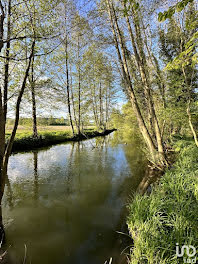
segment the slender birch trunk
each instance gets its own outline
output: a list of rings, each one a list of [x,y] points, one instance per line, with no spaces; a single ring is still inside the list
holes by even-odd
[[[65,62],[66,78],[66,82],[67,98],[67,103],[69,116],[70,124],[72,131],[73,137],[74,135],[74,129],[72,117],[71,110],[70,94],[70,90],[69,75],[69,68],[68,63],[69,65],[68,60],[69,55],[68,52],[68,40],[67,23],[67,13],[66,2],[65,5]]]
[[[76,128],[77,128],[78,124],[77,125],[78,121],[77,123],[76,111],[74,99],[73,90],[73,84],[72,75],[71,66],[70,69],[70,82],[71,96],[73,110],[74,120]]]
[[[67,97],[67,101],[68,111],[69,115],[70,125],[72,129],[72,133],[74,137],[74,128],[72,118],[71,109],[70,94],[69,76],[68,60],[68,46],[67,35],[66,33],[65,46],[65,54],[66,56],[65,61],[66,73],[67,85],[66,83]]]
[[[34,51],[33,49],[33,53],[31,69],[30,84],[31,88],[32,102],[32,122],[33,134],[33,138],[38,138],[37,121],[36,104],[35,86],[34,71]]]
[[[104,129],[106,130],[108,125],[109,111],[109,107],[110,93],[108,93],[108,89],[110,92],[110,83],[108,87],[108,85],[106,86],[105,97],[105,107],[106,105],[105,109],[106,107],[105,112],[105,125]],[[109,99],[108,97],[109,94]]]
[[[126,15],[126,20],[134,52],[137,65],[139,69],[142,81],[144,85],[144,89],[145,95],[147,99],[149,111],[149,118],[150,126],[154,125],[154,131],[152,127],[151,126],[152,131],[153,131],[156,138],[157,142],[158,151],[161,157],[161,160],[164,164],[166,166],[168,165],[166,160],[164,147],[163,145],[162,136],[159,125],[154,106],[154,103],[152,97],[152,91],[147,68],[147,64],[145,54],[143,48],[143,44],[139,23],[139,18],[138,16],[132,8],[132,14],[135,31],[136,37],[134,36],[129,19],[128,15]],[[123,2],[123,5],[126,9],[126,6]],[[114,13],[115,15],[115,11],[114,9]]]
[[[10,43],[11,25],[10,21],[11,17],[11,0],[9,0],[8,3],[8,7],[7,24],[7,32],[6,53],[5,65],[4,74],[4,114],[5,122],[6,124],[7,113],[7,109],[8,91],[9,74],[9,70],[10,54]]]
[[[139,17],[136,10],[135,12],[132,7],[132,13],[135,30],[136,35],[137,47],[139,51],[139,59],[137,56],[138,62],[140,66],[140,70],[142,81],[144,84],[145,90],[145,94],[147,98],[148,102],[149,109],[151,116],[152,121],[154,125],[156,139],[157,139],[158,152],[159,152],[166,164],[166,160],[164,148],[162,140],[161,133],[158,121],[155,110],[154,103],[152,97],[152,91],[150,82],[149,77],[147,65],[146,58],[143,48],[143,43],[140,29],[139,18]]]
[[[95,104],[95,100],[94,95],[92,89],[92,87],[90,87],[91,93],[91,97],[92,107],[94,115],[95,124],[97,128],[98,129],[99,129],[98,120],[96,108]]]
[[[103,105],[102,98],[102,86],[100,81],[99,86],[99,97],[100,111],[100,128],[104,127],[103,126],[103,108],[102,103]]]
[[[78,38],[77,42],[78,48],[78,128],[77,126],[78,130],[78,131],[79,136],[81,132],[80,128],[81,124],[81,74],[80,59],[80,48],[79,35]]]

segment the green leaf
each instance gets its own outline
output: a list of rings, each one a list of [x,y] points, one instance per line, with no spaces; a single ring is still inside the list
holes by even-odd
[[[161,12],[158,14],[158,21],[161,22],[165,21],[166,19],[165,15]]]
[[[195,0],[184,0],[179,2],[174,6],[171,6],[168,10],[163,12],[164,13],[160,12],[159,11],[158,17],[158,21],[161,22],[165,21],[166,19],[170,19],[175,13],[175,11],[180,12],[182,11],[187,4],[192,2]]]
[[[185,3],[183,2],[179,2],[176,6],[176,10],[177,12],[181,12],[184,8],[185,7]]]
[[[136,2],[134,4],[134,8],[136,11],[139,7],[139,4],[140,3]]]

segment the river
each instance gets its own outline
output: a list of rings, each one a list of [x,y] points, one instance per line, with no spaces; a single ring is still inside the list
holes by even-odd
[[[125,144],[119,140],[118,134],[115,132],[110,135],[80,142],[74,142],[57,145],[36,151],[14,154],[10,157],[8,173],[9,180],[7,179],[3,205],[4,220],[6,227],[6,248],[8,248],[7,263],[22,263],[25,256],[25,263],[38,264],[102,264],[112,257],[114,263],[124,263],[124,253],[120,256],[122,250],[126,247],[125,236],[117,232],[125,230],[126,214],[126,205],[139,184],[145,172],[145,164],[144,155],[139,145],[135,142]]]

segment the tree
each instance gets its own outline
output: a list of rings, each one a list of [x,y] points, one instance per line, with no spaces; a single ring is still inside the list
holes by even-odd
[[[166,70],[169,81],[169,101],[174,103],[174,107],[183,107],[183,112],[186,111],[187,113],[189,125],[193,135],[195,143],[198,147],[198,141],[196,131],[193,124],[193,120],[191,112],[192,103],[195,107],[195,102],[197,99],[196,88],[197,76],[197,72],[196,65],[197,61],[196,48],[198,43],[197,38],[197,13],[192,2],[185,12],[185,17],[182,24],[178,23],[178,17],[171,18],[168,23],[168,31],[160,30],[160,35],[161,53],[166,64]]]
[[[134,33],[132,29],[129,19],[129,15],[126,13],[126,21],[128,26],[128,30],[131,38],[131,42],[133,49],[136,62],[144,89],[144,93],[146,97],[148,109],[149,111],[151,124],[150,129],[153,130],[155,137],[156,137],[157,149],[151,135],[144,119],[140,105],[137,100],[137,97],[135,93],[134,88],[132,84],[132,79],[133,75],[130,73],[129,64],[129,59],[128,61],[129,53],[126,43],[119,25],[118,16],[117,16],[113,1],[107,0],[106,1],[107,8],[110,20],[116,48],[120,64],[122,71],[123,78],[128,93],[131,99],[132,105],[137,117],[138,122],[140,130],[143,136],[151,154],[154,163],[160,163],[162,167],[167,166],[167,162],[160,129],[158,119],[155,110],[154,102],[153,100],[151,84],[149,79],[148,68],[146,61],[146,56],[144,50],[144,44],[142,38],[142,34],[140,28],[140,11],[139,6],[133,5],[131,15],[133,21]],[[123,1],[123,7],[126,9],[125,3]]]
[[[14,1],[8,0],[8,6],[7,13],[5,13],[5,7],[0,0],[0,8],[1,12],[0,19],[0,46],[1,58],[0,63],[5,65],[3,74],[4,85],[0,89],[0,204],[1,206],[7,174],[7,167],[12,148],[19,122],[21,104],[27,84],[28,78],[29,77],[35,54],[35,48],[36,40],[43,38],[36,30],[33,19],[34,10],[31,9],[32,3],[28,2],[16,4]],[[6,143],[6,129],[7,117],[8,103],[11,99],[14,106],[15,115],[13,127],[11,135]],[[0,209],[0,216],[1,240],[3,240],[4,234],[3,228],[2,209]],[[9,69],[10,66],[14,66],[14,70],[12,73],[12,82],[9,83],[10,74]],[[7,25],[7,35],[4,40],[5,25]],[[35,6],[39,4],[41,5],[44,3],[34,1]],[[22,27],[18,27],[19,24]],[[33,75],[33,69],[32,71],[32,77]]]

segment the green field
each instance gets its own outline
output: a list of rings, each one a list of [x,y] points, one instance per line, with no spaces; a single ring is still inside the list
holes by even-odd
[[[44,136],[52,135],[55,136],[61,136],[72,137],[72,131],[70,126],[38,126],[38,134]],[[15,140],[30,137],[32,137],[32,128],[29,126],[22,126],[20,125],[17,130],[17,134],[16,135]],[[6,136],[8,139],[12,131],[12,126],[8,126],[6,129]],[[94,131],[95,129],[95,127],[93,126],[89,126],[84,129],[86,132],[89,131]]]
[[[38,137],[34,139],[33,134],[30,127],[26,126],[19,126],[18,130],[17,131],[12,149],[13,152],[23,151],[37,149],[37,148],[46,147],[51,145],[60,143],[68,141],[78,141],[99,136],[104,136],[112,132],[113,130],[98,131],[92,126],[87,127],[86,126],[79,136],[77,133],[73,136],[71,128],[67,126],[39,126],[38,129]],[[12,132],[11,127],[8,127],[6,131],[6,138],[8,142],[10,136]]]

